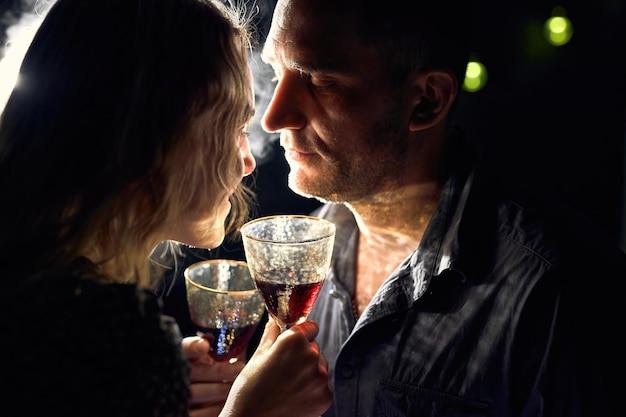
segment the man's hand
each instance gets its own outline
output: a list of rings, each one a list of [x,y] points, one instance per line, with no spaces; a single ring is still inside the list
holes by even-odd
[[[247,417],[251,416],[262,417],[291,417],[295,415],[302,417],[317,417],[327,410],[331,404],[333,396],[328,380],[327,360],[320,352],[315,339],[319,329],[315,322],[307,321],[291,328],[282,333],[273,320],[268,320],[262,339],[254,354],[234,383],[229,397],[223,410],[222,417]]]

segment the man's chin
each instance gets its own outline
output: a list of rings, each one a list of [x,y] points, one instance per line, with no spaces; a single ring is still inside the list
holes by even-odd
[[[316,189],[312,189],[311,187],[303,187],[298,185],[294,182],[289,182],[289,188],[295,193],[305,198],[310,198],[315,199],[323,203],[332,201],[328,199],[328,196],[324,195]]]
[[[314,194],[309,191],[310,187],[309,187],[301,181],[290,175],[288,183],[289,188],[295,193],[301,196],[308,198],[318,198]]]

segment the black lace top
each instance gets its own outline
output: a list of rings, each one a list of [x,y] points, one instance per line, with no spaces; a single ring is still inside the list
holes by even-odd
[[[189,395],[188,366],[180,346],[180,333],[174,320],[161,314],[161,308],[158,298],[149,292],[134,285],[103,284],[68,276],[45,276],[2,290],[0,298],[0,332],[1,338],[0,373],[2,380],[0,407],[7,416],[44,416],[48,415],[97,417],[186,416]]]

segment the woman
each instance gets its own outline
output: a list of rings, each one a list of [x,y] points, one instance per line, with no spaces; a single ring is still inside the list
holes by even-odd
[[[2,405],[9,415],[118,416],[187,416],[190,397],[189,360],[184,356],[176,323],[160,315],[160,306],[152,291],[148,258],[153,247],[163,240],[176,240],[193,246],[216,247],[247,218],[246,204],[251,195],[240,183],[256,167],[245,132],[254,112],[251,74],[246,59],[252,42],[244,13],[226,10],[217,0],[57,0],[48,13],[24,58],[19,79],[0,118],[0,257],[4,266],[1,306],[3,340],[2,371],[4,383]],[[222,416],[274,415],[320,415],[330,404],[325,362],[313,340],[318,326],[308,322],[280,335],[276,326],[269,322],[256,352],[233,385]]]

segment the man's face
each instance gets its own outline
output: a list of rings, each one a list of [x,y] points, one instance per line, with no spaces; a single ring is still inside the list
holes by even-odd
[[[263,128],[270,132],[280,131],[280,141],[290,166],[289,183],[293,190],[303,195],[316,197],[322,200],[351,202],[372,197],[380,191],[390,191],[400,183],[407,160],[406,148],[410,133],[408,127],[412,109],[402,88],[392,88],[385,72],[385,65],[375,48],[358,42],[351,16],[338,10],[335,2],[322,2],[315,0],[279,0],[263,52],[263,59],[274,67],[277,83],[274,94],[263,118]]]

